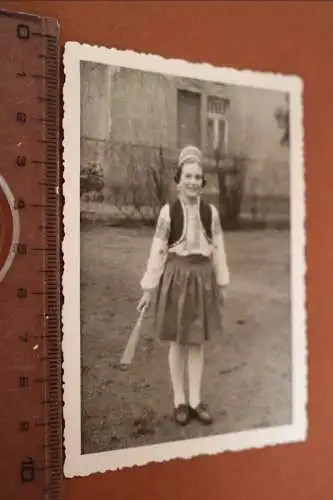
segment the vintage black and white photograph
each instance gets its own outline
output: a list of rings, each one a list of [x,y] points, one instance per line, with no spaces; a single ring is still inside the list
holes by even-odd
[[[157,56],[70,43],[65,48],[64,129],[64,228],[63,324],[65,452],[65,475],[74,476],[169,460],[289,443],[306,439],[306,354],[305,265],[302,81],[296,76],[215,67],[207,64],[167,59]]]

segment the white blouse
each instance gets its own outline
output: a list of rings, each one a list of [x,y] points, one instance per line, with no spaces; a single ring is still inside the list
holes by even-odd
[[[177,244],[168,249],[168,240],[170,228],[170,213],[168,204],[164,205],[161,210],[158,219],[145,272],[140,284],[143,290],[152,290],[158,286],[160,278],[164,271],[168,253],[174,252],[178,255],[185,256],[191,254],[199,254],[211,258],[218,286],[226,286],[229,282],[229,272],[227,264],[223,234],[218,212],[215,206],[211,204],[212,212],[212,243],[208,242],[200,220],[199,203],[191,205],[185,205],[180,198],[184,211],[185,237]]]

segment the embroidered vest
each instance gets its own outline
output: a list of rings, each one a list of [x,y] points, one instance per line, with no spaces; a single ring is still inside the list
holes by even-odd
[[[178,198],[175,203],[170,206],[170,230],[168,242],[169,247],[179,243],[183,237],[184,227],[184,213],[181,202]],[[200,205],[199,210],[201,223],[204,230],[207,238],[210,243],[212,236],[212,210],[210,205],[202,200],[200,200]]]

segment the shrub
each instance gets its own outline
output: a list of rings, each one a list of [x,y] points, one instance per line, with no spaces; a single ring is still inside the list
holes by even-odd
[[[104,186],[103,174],[100,167],[98,163],[91,163],[81,169],[80,180],[80,196],[81,196],[87,193],[94,192],[101,193]]]

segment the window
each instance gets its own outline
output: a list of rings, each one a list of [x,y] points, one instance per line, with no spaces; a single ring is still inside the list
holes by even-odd
[[[198,147],[201,147],[201,94],[185,90],[178,90],[178,147],[181,148],[189,144],[192,144]]]
[[[207,122],[207,152],[209,156],[214,156],[216,149],[219,151],[222,156],[227,153],[227,138],[228,124],[225,119],[215,118],[208,117]]]
[[[225,98],[222,98],[213,96],[209,96],[207,102],[208,114],[211,115],[223,117],[226,115],[227,110],[229,106],[229,100]]]
[[[207,152],[209,156],[214,156],[216,150],[218,150],[222,156],[227,153],[228,131],[228,123],[225,116],[230,102],[227,99],[209,96],[207,102]]]

